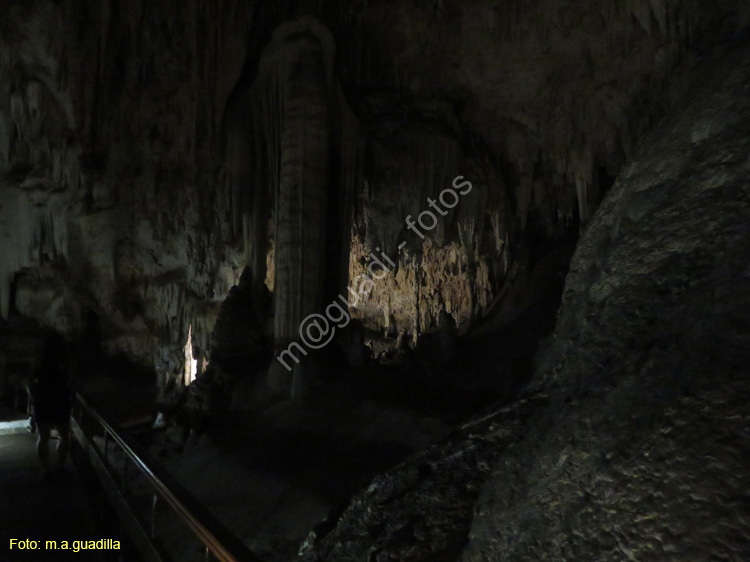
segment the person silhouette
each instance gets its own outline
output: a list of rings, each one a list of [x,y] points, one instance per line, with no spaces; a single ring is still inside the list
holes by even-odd
[[[49,442],[52,428],[56,429],[59,436],[54,474],[63,477],[68,475],[64,467],[70,449],[70,424],[71,402],[66,365],[66,348],[64,339],[54,332],[45,337],[41,360],[34,372],[29,387],[33,415],[37,428],[37,454],[42,467],[44,479],[51,479],[53,475],[49,457]]]

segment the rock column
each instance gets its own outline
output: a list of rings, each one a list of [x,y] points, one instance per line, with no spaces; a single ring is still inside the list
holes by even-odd
[[[323,283],[325,276],[326,213],[328,202],[330,130],[330,72],[332,56],[332,42],[326,29],[313,20],[303,19],[281,26],[274,35],[274,40],[264,57],[265,75],[261,74],[266,92],[277,95],[266,108],[265,112],[277,110],[277,115],[267,114],[263,117],[272,141],[278,141],[277,153],[273,154],[274,146],[269,146],[270,168],[274,190],[275,218],[274,284],[275,304],[274,338],[277,353],[299,339],[299,324],[310,314],[323,311]],[[279,366],[274,360],[269,382],[276,386],[291,383],[293,399],[303,394],[307,379],[315,375],[314,356],[297,354],[301,361],[293,366],[290,381],[286,374],[277,370]],[[268,70],[276,74],[269,81]]]

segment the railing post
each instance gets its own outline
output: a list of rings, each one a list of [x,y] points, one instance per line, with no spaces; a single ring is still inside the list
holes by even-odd
[[[151,540],[155,539],[155,514],[158,496],[154,491],[152,499],[151,522]]]
[[[161,497],[168,509],[168,516],[178,515],[204,547],[192,550],[190,556],[194,561],[198,557],[206,562],[220,560],[235,560],[235,554],[221,543],[209,526],[217,527],[217,522],[198,508],[196,514],[189,512],[187,497],[178,485],[176,490],[171,490],[163,480],[168,475],[160,476],[145,464],[144,460],[107,420],[77,395],[79,420],[89,426],[89,432],[79,425],[74,432],[79,439],[86,442],[85,450],[94,464],[97,474],[105,485],[105,490],[113,502],[122,522],[127,522],[127,531],[132,534],[134,548],[142,554],[144,560],[155,561],[164,559],[156,543],[156,509]],[[128,497],[129,473],[132,467],[136,470],[136,479],[144,477],[150,485],[152,496],[150,519],[150,536],[140,509],[136,512],[132,503],[133,497]],[[122,454],[122,473],[117,475],[118,457],[114,467],[108,458],[110,441],[114,442]],[[219,525],[217,530],[231,541],[231,536]],[[102,431],[104,439],[103,450],[97,443]],[[103,502],[98,514],[102,520],[105,515]],[[235,544],[232,548],[242,552],[242,547]],[[126,536],[122,535],[122,544],[126,545]],[[123,560],[125,552],[119,552]],[[118,480],[122,487],[118,491]]]

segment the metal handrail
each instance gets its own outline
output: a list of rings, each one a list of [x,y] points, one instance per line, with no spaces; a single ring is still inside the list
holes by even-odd
[[[152,509],[155,509],[157,495],[162,498],[202,543],[205,547],[207,560],[209,552],[220,562],[261,562],[261,560],[230,533],[201,506],[175,481],[153,463],[149,465],[144,459],[148,457],[144,452],[137,452],[135,445],[128,443],[116,429],[114,425],[109,422],[90,405],[82,395],[76,393],[76,401],[81,409],[77,422],[81,425],[83,411],[97,422],[104,432],[105,443],[104,448],[104,460],[106,461],[108,445],[110,439],[117,444],[125,456],[125,469],[129,460],[147,480],[154,493]],[[92,437],[81,430],[88,440],[93,443]],[[126,471],[123,475],[123,489],[126,485]],[[152,512],[152,538],[153,538],[154,515]],[[217,534],[222,535],[222,540],[218,539]]]

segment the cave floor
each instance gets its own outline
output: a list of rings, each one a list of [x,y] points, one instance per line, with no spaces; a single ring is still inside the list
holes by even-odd
[[[404,405],[372,397],[363,398],[352,383],[340,382],[326,385],[326,390],[303,404],[280,402],[259,410],[234,409],[215,422],[206,434],[198,438],[191,436],[178,455],[170,446],[180,442],[179,430],[169,430],[153,436],[152,450],[179,481],[257,554],[267,560],[287,560],[294,557],[310,530],[328,518],[336,519],[353,494],[367,485],[374,475],[437,441],[449,431],[450,426],[437,417],[411,411]]]
[[[161,431],[139,432],[138,436],[183,485],[254,552],[270,562],[293,559],[312,528],[319,539],[338,518],[353,496],[369,486],[374,477],[448,437],[456,428],[479,413],[511,400],[526,384],[538,343],[554,326],[564,276],[559,273],[566,264],[564,257],[540,263],[530,276],[546,289],[527,297],[520,295],[519,311],[501,311],[502,319],[489,318],[485,329],[468,337],[460,337],[450,360],[440,348],[414,355],[407,364],[391,365],[366,364],[356,368],[340,366],[311,391],[304,402],[253,402],[256,386],[250,378],[236,385],[232,407],[213,421],[204,435],[188,437],[176,427]]]
[[[454,360],[440,368],[387,368],[371,365],[340,374],[316,388],[304,403],[279,402],[258,408],[236,406],[211,424],[204,436],[186,438],[176,429],[141,435],[168,469],[210,510],[251,549],[268,561],[293,559],[312,528],[320,538],[329,524],[336,521],[354,494],[366,488],[376,476],[444,439],[454,428],[486,408],[507,401],[522,383],[539,340],[520,327],[540,322],[538,314],[533,311],[504,333],[495,332],[459,343]]]

